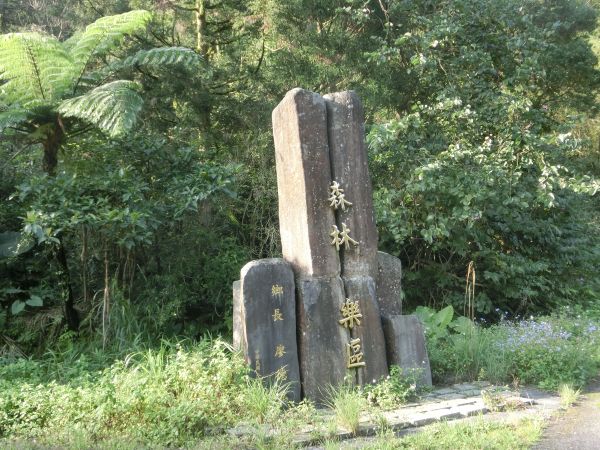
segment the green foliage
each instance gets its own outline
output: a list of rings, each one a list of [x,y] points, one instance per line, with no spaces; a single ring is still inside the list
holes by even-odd
[[[387,11],[391,25],[378,50],[370,53],[378,72],[404,81],[391,97],[397,117],[372,126],[368,138],[370,147],[380,239],[388,251],[402,256],[407,269],[405,286],[407,303],[462,306],[466,266],[474,261],[478,277],[475,311],[490,316],[495,306],[514,314],[525,311],[546,311],[554,305],[597,298],[598,288],[593,268],[600,262],[595,239],[597,228],[585,215],[595,204],[581,192],[596,192],[595,183],[576,161],[584,143],[573,135],[577,121],[572,108],[588,109],[594,100],[588,93],[597,86],[596,58],[580,33],[591,30],[596,13],[580,2],[557,2],[554,8],[540,7],[539,2],[477,1],[445,1],[443,7],[429,8],[421,1],[401,2]],[[565,17],[556,16],[558,10],[565,12]],[[556,69],[563,75],[555,77]]]
[[[433,375],[438,380],[471,380],[482,378],[501,383],[512,382],[535,384],[547,389],[557,389],[561,384],[568,383],[578,386],[582,386],[595,376],[600,365],[600,354],[598,350],[598,342],[600,338],[600,324],[595,320],[579,317],[544,317],[516,322],[505,322],[485,328],[462,318],[449,326],[444,333],[427,332],[427,344]]]
[[[46,104],[61,98],[72,88],[76,73],[71,59],[58,40],[51,36],[47,36],[36,33],[12,33],[0,36],[0,72],[3,79],[8,80],[3,86],[2,102],[9,105],[15,103],[27,108],[40,103]]]
[[[334,412],[337,423],[352,434],[356,434],[358,427],[361,414],[364,412],[367,404],[366,400],[359,390],[354,388],[350,383],[346,382],[336,388],[330,387],[327,393],[326,405]]]
[[[65,46],[70,49],[73,59],[77,66],[79,77],[86,70],[86,66],[94,59],[105,55],[110,51],[117,47],[122,41],[124,37],[144,30],[151,18],[151,13],[143,10],[136,10],[113,16],[103,17],[86,27],[82,34],[75,33],[70,39],[65,42]]]
[[[391,366],[390,373],[385,379],[381,380],[375,384],[369,384],[363,387],[363,392],[368,402],[383,409],[391,409],[396,408],[416,395],[416,380],[420,375],[417,373],[405,373],[399,366]]]
[[[92,366],[81,354],[76,361],[66,384],[59,383],[50,375],[58,366],[71,364],[69,350],[58,360],[49,359],[42,364],[24,360],[17,363],[0,365],[0,387],[4,395],[0,398],[0,437],[33,438],[60,446],[70,445],[70,432],[75,424],[78,431],[85,436],[87,446],[94,446],[96,442],[118,436],[121,440],[146,445],[178,446],[192,442],[203,434],[208,426],[223,426],[245,417],[251,418],[251,405],[245,402],[254,397],[245,395],[252,384],[248,379],[241,359],[231,353],[231,348],[221,341],[206,341],[196,344],[164,342],[160,349],[141,351],[126,357],[99,371],[88,371]]]
[[[118,80],[103,85],[93,89],[83,95],[66,100],[61,103],[57,111],[65,117],[75,117],[91,123],[112,137],[118,136],[127,132],[132,129],[143,106],[143,99],[139,94],[140,86],[133,81]]]

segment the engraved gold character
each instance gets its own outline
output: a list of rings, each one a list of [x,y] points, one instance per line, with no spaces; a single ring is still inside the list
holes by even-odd
[[[345,245],[345,249],[349,249],[350,247],[350,243],[351,243],[356,246],[358,245],[358,242],[350,237],[348,232],[352,231],[347,227],[345,223],[342,223],[343,228],[339,235],[340,242],[339,243],[340,245],[343,244]]]
[[[346,350],[348,363],[347,364],[347,368],[355,368],[359,367],[366,366],[366,362],[362,361],[363,355],[361,348],[360,338],[357,338],[350,341],[350,343],[346,344]]]
[[[273,321],[283,321],[283,316],[279,308],[275,309],[273,315],[272,313]]]
[[[272,288],[271,293],[273,297],[283,296],[283,286],[275,284],[276,285],[272,285]]]
[[[275,352],[275,356],[279,358],[284,357],[282,356],[286,353],[285,350],[285,346],[280,344],[281,345],[277,345]]]
[[[258,351],[256,351],[255,354],[255,371],[258,375],[260,373],[261,367],[260,355]]]
[[[288,379],[288,374],[286,369],[285,366],[284,367],[280,367],[275,373],[275,377],[277,381],[284,381]]]
[[[352,206],[352,203],[345,199],[344,189],[340,188],[340,185],[334,180],[330,188],[330,196],[327,200],[330,202],[330,206],[337,210],[340,206],[342,210],[346,210],[346,206]]]
[[[330,245],[334,245],[339,252],[341,241],[339,236],[340,232],[336,225],[332,225],[332,231],[330,235],[333,239]]]
[[[341,311],[343,318],[339,320],[339,323],[345,327],[352,329],[356,323],[356,325],[360,325],[360,318],[363,317],[360,311],[359,305],[359,301],[350,302],[350,299],[346,299],[345,303],[341,306]]]

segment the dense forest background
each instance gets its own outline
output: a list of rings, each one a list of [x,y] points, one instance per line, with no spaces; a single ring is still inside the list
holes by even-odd
[[[322,93],[354,89],[365,103],[370,163],[381,249],[401,258],[404,268],[404,308],[450,306],[488,320],[548,312],[558,307],[585,308],[600,301],[600,182],[600,125],[597,120],[598,58],[597,3],[577,0],[154,0],[87,1],[5,0],[0,5],[0,129],[0,355],[43,352],[69,330],[118,347],[137,339],[154,340],[173,335],[196,337],[208,332],[228,334],[231,329],[232,283],[248,260],[280,255],[277,214],[277,198],[270,113],[288,90],[297,86]],[[59,80],[78,58],[83,61],[70,85]],[[466,276],[475,284],[474,296],[465,295]],[[13,32],[28,32],[26,42],[14,38]]]

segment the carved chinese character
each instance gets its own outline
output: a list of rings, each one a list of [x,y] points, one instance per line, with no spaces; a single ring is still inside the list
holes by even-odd
[[[340,185],[334,180],[330,188],[330,196],[327,200],[330,202],[330,206],[337,210],[340,206],[342,210],[346,210],[346,206],[350,206],[353,204],[345,199],[344,189],[340,188]]]
[[[272,313],[273,321],[283,321],[283,316],[279,308],[275,309],[273,315]]]
[[[350,299],[346,299],[346,302],[342,305],[341,310],[342,315],[343,319],[339,320],[339,323],[347,328],[353,328],[355,324],[360,326],[360,321],[359,319],[363,317],[360,312],[359,305],[359,301],[350,302]]]
[[[288,374],[286,369],[285,366],[284,367],[280,367],[275,373],[275,377],[277,381],[286,381],[288,378]]]
[[[281,345],[277,345],[275,352],[275,357],[281,358],[286,353],[285,350],[285,346],[280,344]]]
[[[276,285],[272,285],[271,294],[274,297],[279,297],[283,295],[283,286],[275,284]]]
[[[350,341],[350,343],[346,344],[347,362],[347,368],[354,368],[359,367],[366,366],[366,362],[362,361],[363,355],[361,348],[360,338],[357,338]]]
[[[255,354],[255,371],[258,375],[260,373],[261,367],[260,355],[258,351],[256,351]]]
[[[342,223],[342,231],[339,230],[336,225],[332,225],[332,231],[330,235],[333,239],[331,244],[336,246],[336,250],[340,251],[339,250],[341,245],[345,245],[345,249],[349,249],[351,244],[356,246],[360,243],[350,237],[349,233],[351,230],[347,227],[345,223]]]

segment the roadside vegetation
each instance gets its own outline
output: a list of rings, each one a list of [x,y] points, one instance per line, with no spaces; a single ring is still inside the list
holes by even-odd
[[[292,447],[291,437],[308,423],[314,425],[319,441],[335,447],[332,437],[336,427],[355,430],[357,411],[390,409],[419,396],[411,379],[394,369],[389,378],[362,391],[347,386],[331,392],[331,414],[322,417],[310,403],[288,405],[281,383],[268,388],[248,376],[248,370],[229,345],[232,328],[232,284],[250,259],[280,256],[270,112],[289,89],[300,86],[321,93],[355,89],[365,105],[369,162],[381,249],[402,259],[403,310],[417,313],[425,324],[434,382],[441,384],[480,379],[508,385],[532,384],[563,393],[565,404],[575,401],[578,392],[600,370],[600,158],[598,108],[600,33],[598,0],[399,0],[264,0],[98,0],[82,2],[4,0],[0,14],[0,447],[134,448],[195,447]],[[494,440],[508,448],[525,448],[539,432],[539,424],[500,425],[480,422],[461,426],[435,425],[422,435],[398,440],[382,431],[377,448],[431,448],[473,448]],[[250,427],[249,437],[234,437],[225,429]]]

